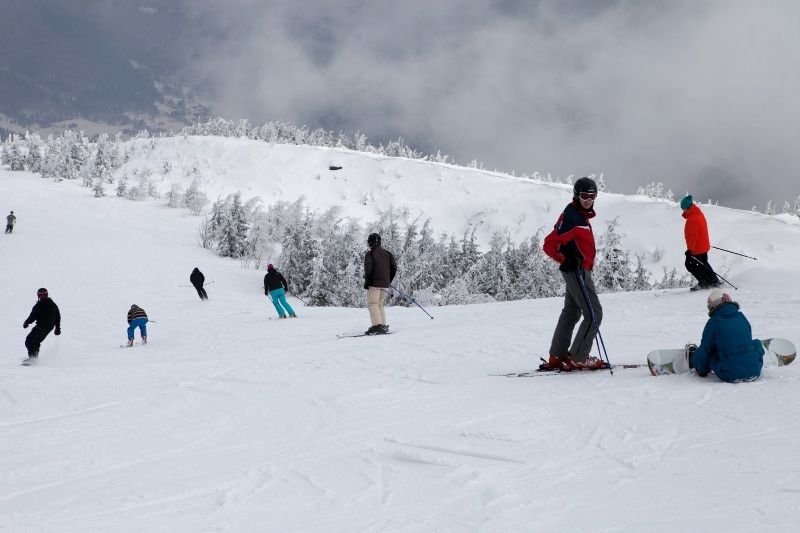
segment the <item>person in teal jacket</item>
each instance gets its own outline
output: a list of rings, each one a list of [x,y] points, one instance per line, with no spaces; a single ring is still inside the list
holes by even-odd
[[[689,357],[690,367],[694,368],[698,376],[705,377],[711,371],[723,381],[730,382],[753,381],[759,377],[762,369],[764,350],[760,340],[752,338],[751,326],[747,319],[739,309],[738,303],[734,302],[729,295],[720,289],[714,289],[707,299],[709,318],[704,328],[700,345]]]

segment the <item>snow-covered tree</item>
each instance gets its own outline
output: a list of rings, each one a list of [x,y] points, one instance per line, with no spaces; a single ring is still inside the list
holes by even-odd
[[[244,255],[248,236],[249,227],[245,210],[241,200],[241,194],[237,191],[228,204],[227,213],[220,229],[220,236],[218,246],[218,253],[224,257],[240,258]]]
[[[105,196],[104,185],[104,181],[99,177],[95,179],[92,189],[95,197],[101,197]]]
[[[628,252],[622,249],[621,236],[617,233],[618,219],[616,218],[607,222],[606,231],[600,241],[601,254],[596,260],[596,265],[594,270],[593,279],[598,290],[616,292],[628,290],[633,283],[634,278],[632,273],[631,263]]]
[[[316,260],[319,256],[319,244],[313,234],[313,215],[307,211],[301,220],[288,226],[281,242],[282,248],[280,262],[284,276],[290,277],[293,290],[298,294],[303,294],[310,285],[312,280],[314,267]]]
[[[169,192],[167,193],[165,198],[167,206],[171,208],[176,208],[184,204],[183,193],[182,189],[179,183],[173,183],[170,188]]]
[[[194,179],[186,190],[183,197],[184,206],[188,208],[194,215],[199,215],[203,210],[209,201],[205,193],[199,189],[200,184],[198,179]]]

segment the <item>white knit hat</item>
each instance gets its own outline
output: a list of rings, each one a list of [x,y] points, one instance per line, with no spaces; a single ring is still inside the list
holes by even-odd
[[[721,289],[716,288],[712,291],[709,296],[707,300],[707,307],[710,312],[724,303],[728,303],[732,301],[731,297]]]

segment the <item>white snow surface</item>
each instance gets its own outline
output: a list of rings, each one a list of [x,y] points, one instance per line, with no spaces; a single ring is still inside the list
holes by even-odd
[[[155,201],[133,202],[113,197],[99,198],[75,183],[45,181],[31,174],[0,171],[0,215],[13,209],[19,220],[14,234],[0,237],[0,349],[0,530],[18,532],[396,532],[702,531],[707,532],[796,531],[800,520],[800,467],[791,450],[800,439],[800,365],[766,368],[756,383],[730,384],[689,374],[653,378],[645,368],[527,378],[494,377],[490,374],[533,369],[546,353],[562,302],[560,298],[431,309],[433,321],[417,308],[387,308],[391,336],[337,339],[338,333],[363,331],[370,324],[366,309],[309,308],[290,296],[299,319],[277,320],[261,289],[263,270],[243,269],[238,261],[223,259],[197,245],[198,218]],[[797,265],[800,260],[800,227],[791,219],[707,206],[714,244],[758,256],[758,262],[714,251],[710,260],[740,290],[731,292],[761,338],[780,336],[799,342]],[[705,293],[680,290],[600,295],[605,317],[601,330],[612,363],[642,363],[651,349],[678,347],[698,339],[706,320]],[[568,189],[424,163],[433,175],[460,172],[467,186],[451,196],[433,196],[430,175],[415,183],[417,162],[384,159],[383,166],[397,166],[409,189],[397,198],[456,219],[462,197],[480,198],[497,207],[496,217],[525,209],[530,224],[552,224],[569,197]],[[597,202],[598,217],[621,216],[630,243],[665,250],[665,264],[683,264],[682,219],[674,203],[603,194]],[[19,366],[25,354],[23,323],[42,285],[61,309],[63,334],[45,339],[37,367]],[[150,315],[149,345],[124,348],[127,309],[136,302]],[[205,273],[210,301],[201,302],[187,281],[195,265]],[[349,195],[332,183],[303,191],[309,195]],[[377,159],[345,154],[330,158],[332,164],[346,157],[367,170]],[[249,186],[241,173],[238,188],[265,188],[255,173]],[[371,176],[352,171],[349,178],[366,184]],[[286,195],[302,187],[286,176]],[[310,160],[321,150],[305,149]],[[299,147],[272,147],[282,153]]]

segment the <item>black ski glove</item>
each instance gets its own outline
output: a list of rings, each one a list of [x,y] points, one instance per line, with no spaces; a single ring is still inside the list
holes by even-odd
[[[562,272],[573,272],[579,269],[583,260],[583,258],[574,240],[560,246],[560,252],[566,257],[559,267]]]
[[[369,289],[369,282],[365,281],[364,284],[364,289]]]
[[[61,330],[60,327],[56,327],[54,332],[54,336],[55,335],[57,336],[61,334]]]
[[[690,252],[692,251],[686,250],[685,255],[686,257],[690,257],[694,255]]]
[[[26,329],[28,328],[29,324],[28,322],[24,322],[23,324],[23,328]]]
[[[579,269],[581,265],[581,258],[574,255],[570,255],[565,257],[565,261],[560,264],[559,270],[563,272],[573,272]]]

